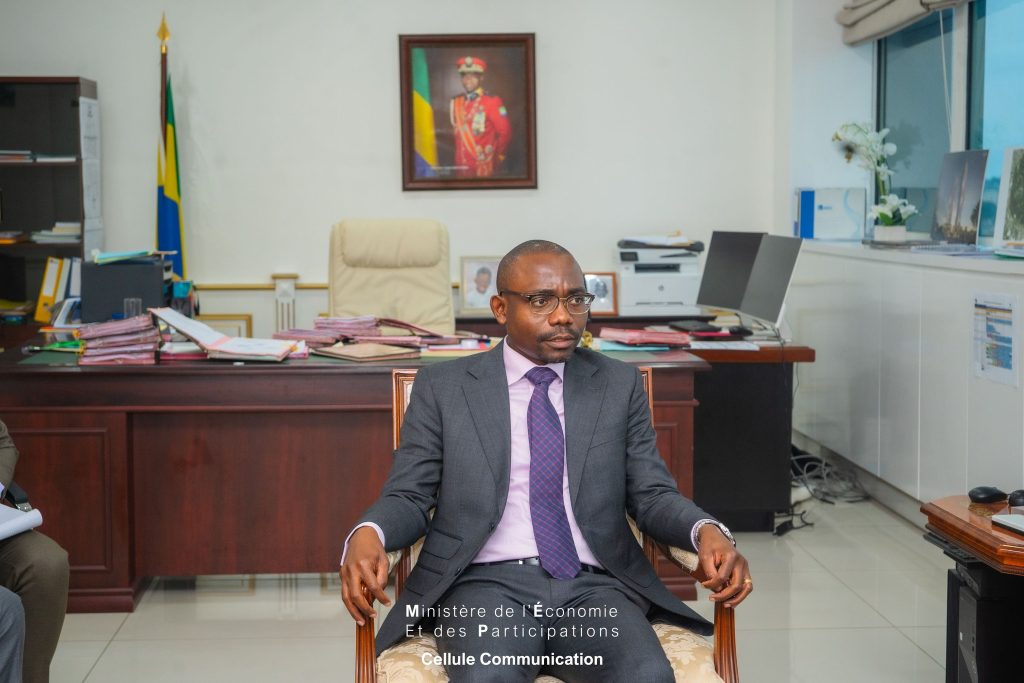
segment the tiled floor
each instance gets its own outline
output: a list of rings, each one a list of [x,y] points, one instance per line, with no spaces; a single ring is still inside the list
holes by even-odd
[[[746,682],[914,683],[943,681],[945,570],[952,564],[922,538],[919,530],[871,502],[834,507],[813,502],[808,517],[816,525],[775,538],[767,534],[738,534],[739,545],[751,563],[756,589],[737,614],[741,675]],[[53,668],[53,683],[79,683],[192,681],[287,682],[349,681],[353,670],[354,628],[340,602],[338,578],[314,575],[246,577],[201,577],[194,582],[164,580],[148,591],[133,614],[77,614],[68,616]],[[705,598],[694,604],[709,616],[713,607]]]

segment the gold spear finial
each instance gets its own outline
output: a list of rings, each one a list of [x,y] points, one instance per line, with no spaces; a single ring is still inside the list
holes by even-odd
[[[162,14],[162,18],[160,26],[156,35],[161,40],[161,53],[167,53],[167,42],[171,36],[170,32],[167,26],[165,14]]]

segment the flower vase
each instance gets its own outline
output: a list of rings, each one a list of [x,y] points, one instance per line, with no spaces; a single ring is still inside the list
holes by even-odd
[[[903,242],[907,240],[906,225],[883,225],[879,224],[874,226],[874,240],[885,242]]]

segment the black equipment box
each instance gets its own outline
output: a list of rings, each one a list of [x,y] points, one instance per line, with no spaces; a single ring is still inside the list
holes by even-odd
[[[143,309],[166,306],[164,262],[158,259],[133,260],[101,265],[93,263],[84,263],[82,269],[82,323],[107,321],[116,315],[123,314],[125,298],[141,298]]]

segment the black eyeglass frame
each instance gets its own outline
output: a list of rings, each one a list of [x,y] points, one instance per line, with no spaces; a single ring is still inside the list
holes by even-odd
[[[584,315],[588,313],[597,295],[589,293],[577,293],[568,295],[564,297],[558,297],[553,294],[544,292],[524,293],[511,290],[503,290],[497,293],[500,295],[511,294],[519,296],[526,300],[530,305],[531,311],[539,315],[549,315],[556,310],[560,305],[564,305],[567,311],[571,315]],[[556,304],[548,310],[541,311],[534,308],[533,299],[538,297],[547,297],[556,300]],[[579,312],[575,312],[569,308],[569,299],[578,298],[583,299],[584,310]]]

